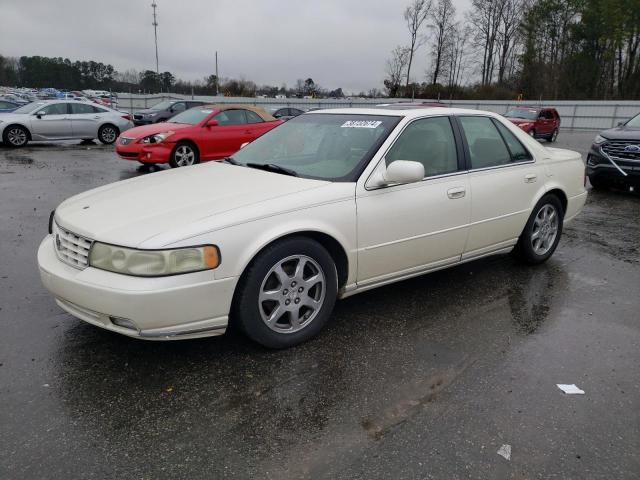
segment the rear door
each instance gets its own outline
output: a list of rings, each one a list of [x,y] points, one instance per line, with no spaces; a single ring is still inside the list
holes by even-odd
[[[544,188],[543,173],[531,154],[508,128],[496,119],[484,116],[457,116],[457,120],[462,134],[469,172],[469,178],[471,201],[471,220],[468,239],[463,258],[470,258],[511,246],[516,242],[530,214],[534,202]]]
[[[98,129],[106,112],[101,113],[99,108],[87,103],[77,102],[71,104],[69,117],[71,121],[73,136],[78,138],[91,139],[96,138]]]
[[[57,103],[47,105],[37,111],[45,114],[39,116],[34,113],[31,117],[31,128],[33,134],[48,139],[72,138],[72,130],[71,121],[69,118],[69,103]]]
[[[537,134],[542,135],[549,135],[553,131],[554,127],[554,118],[553,114],[550,110],[544,109],[539,114]]]

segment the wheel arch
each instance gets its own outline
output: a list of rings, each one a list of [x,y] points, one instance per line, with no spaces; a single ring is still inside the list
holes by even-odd
[[[32,135],[29,126],[28,126],[23,123],[17,122],[13,121],[15,122],[10,123],[5,127],[3,128],[2,133],[4,136],[4,132],[11,127],[15,126],[19,126],[23,128],[27,131],[28,140],[31,141],[32,139]]]
[[[338,290],[346,285],[349,275],[349,260],[346,249],[335,237],[327,233],[317,230],[303,230],[288,232],[272,238],[268,241],[262,242],[261,246],[251,254],[249,260],[244,263],[238,284],[236,286],[236,292],[247,271],[254,261],[261,253],[274,244],[293,237],[305,237],[314,240],[322,245],[327,251],[332,258],[336,267],[338,278]]]
[[[181,138],[176,140],[172,140],[173,146],[172,150],[171,151],[172,154],[180,143],[187,143],[191,145],[197,152],[199,156],[201,156],[201,152],[199,147],[195,141],[187,137],[185,138]]]

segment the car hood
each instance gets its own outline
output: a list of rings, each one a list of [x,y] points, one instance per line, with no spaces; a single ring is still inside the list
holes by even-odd
[[[134,113],[139,114],[158,114],[162,112],[164,112],[164,110],[157,110],[149,108],[150,109],[144,109],[138,110]]]
[[[146,243],[145,248],[153,248],[177,242],[184,238],[189,226],[206,218],[225,214],[226,221],[234,222],[245,221],[255,214],[255,205],[259,203],[264,209],[264,202],[331,185],[331,182],[299,178],[265,171],[215,162],[159,172],[103,186],[72,197],[58,206],[55,215],[56,222],[68,230],[91,239],[124,246],[141,247],[145,242],[159,235],[163,239]],[[286,204],[302,207],[299,202],[292,200]]]
[[[600,132],[600,135],[605,138],[612,140],[640,140],[640,128],[628,127],[623,125]]]
[[[126,137],[137,139],[163,132],[180,130],[194,126],[189,124],[183,124],[162,122],[158,123],[136,127],[126,130]]]

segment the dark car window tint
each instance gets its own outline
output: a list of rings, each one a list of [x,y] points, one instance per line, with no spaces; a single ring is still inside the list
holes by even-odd
[[[214,117],[218,122],[220,126],[228,126],[246,124],[245,110],[226,110],[219,113]]]
[[[420,162],[424,165],[425,177],[455,172],[458,168],[457,159],[457,153],[453,131],[448,117],[435,117],[433,118],[423,119],[412,122],[403,132],[386,156],[387,165],[396,160],[407,160]]]
[[[252,124],[257,123],[261,123],[264,121],[259,115],[252,111],[247,110],[245,113],[247,117],[247,123]]]
[[[509,164],[511,161],[511,156],[501,136],[490,118],[477,116],[471,116],[469,117],[460,117],[460,122],[468,145],[471,158],[471,167],[475,169]]]
[[[289,115],[288,110],[287,108],[282,108],[277,110],[273,113],[273,117],[276,118],[280,118],[280,117]]]
[[[41,110],[44,110],[47,115],[66,115],[67,113],[67,104],[65,103],[60,103],[56,104],[48,105]]]
[[[303,111],[295,108],[291,108],[289,109],[290,113],[289,114],[293,116],[296,116],[301,114],[304,113]]]
[[[71,104],[71,114],[90,114],[95,113],[93,106],[87,104],[79,103],[73,103],[75,104]]]
[[[524,147],[511,131],[506,127],[498,121],[494,121],[507,144],[509,149],[511,153],[512,161],[516,162],[529,160],[532,158],[528,151]]]

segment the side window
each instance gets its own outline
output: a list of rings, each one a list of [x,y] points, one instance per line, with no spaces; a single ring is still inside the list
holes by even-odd
[[[92,105],[91,107],[94,113],[108,113],[108,110]]]
[[[186,106],[185,102],[180,102],[173,104],[171,107],[172,111],[176,113],[179,112],[181,112],[186,110]]]
[[[58,103],[56,104],[48,105],[41,110],[45,111],[47,115],[66,115],[67,113],[67,105],[69,104],[63,103]]]
[[[469,116],[467,117],[459,117],[463,132],[469,148],[471,160],[471,168],[476,169],[503,165],[511,163],[511,157],[506,145],[499,133],[496,127],[490,118],[478,116]]]
[[[226,110],[217,114],[213,119],[217,120],[220,126],[228,126],[246,124],[245,110]]]
[[[1,101],[0,102],[0,109],[8,109],[14,107],[11,104]]]
[[[406,128],[387,154],[385,158],[387,165],[396,160],[404,160],[417,161],[423,164],[426,177],[450,173],[458,170],[457,153],[455,139],[449,117],[434,117],[414,121]]]
[[[75,104],[71,104],[71,114],[90,114],[95,113],[93,106],[89,105],[90,104],[78,103],[73,103]]]
[[[512,132],[499,121],[494,121],[506,143],[511,154],[512,161],[515,162],[527,161],[532,159],[530,154],[515,136]]]
[[[247,110],[245,112],[247,119],[247,123],[252,124],[257,123],[261,123],[264,121],[263,120],[259,115],[252,111]]]
[[[540,118],[547,119],[553,119],[553,114],[548,110],[543,110],[540,114]]]

